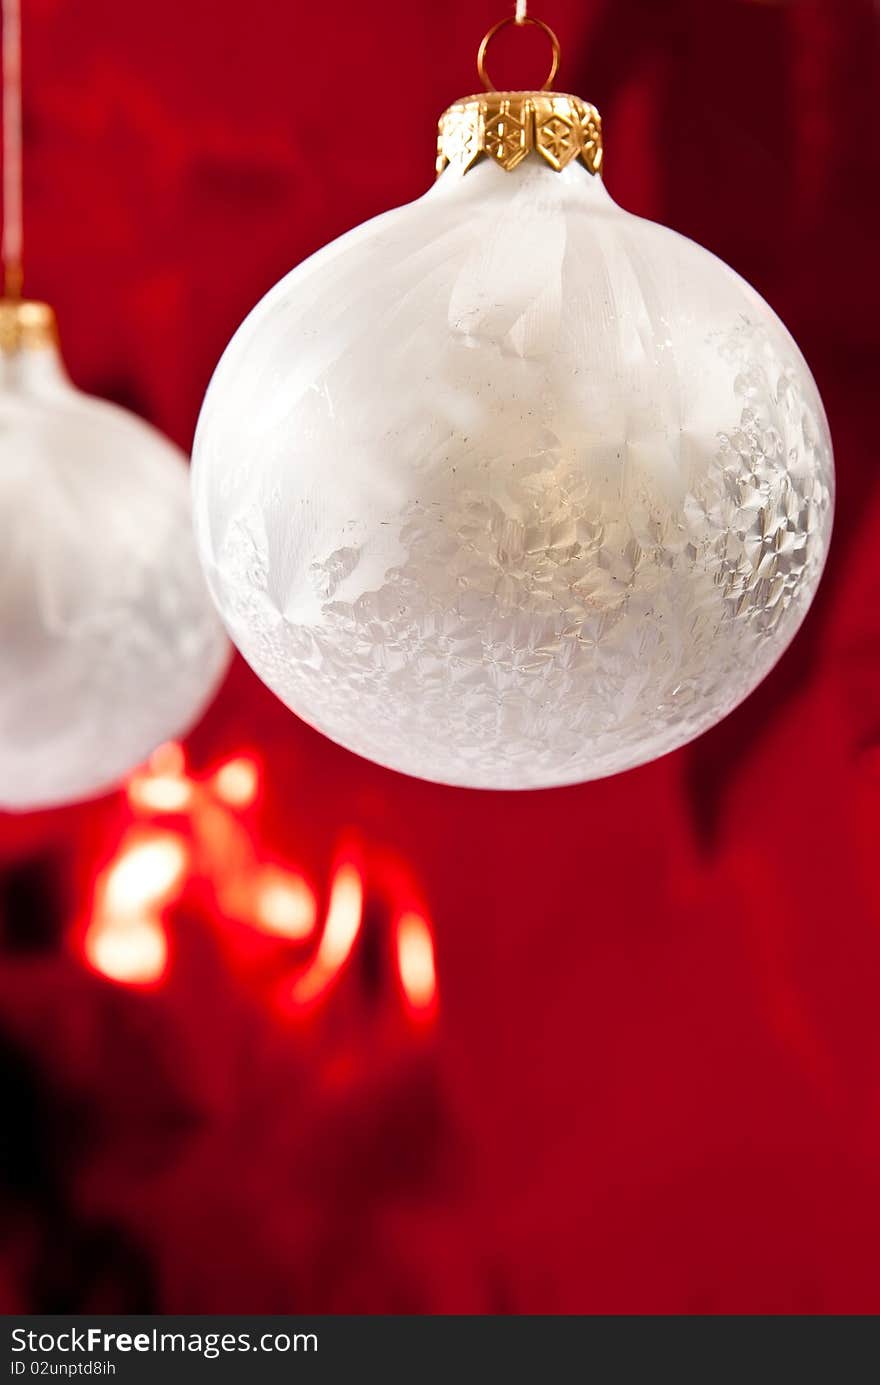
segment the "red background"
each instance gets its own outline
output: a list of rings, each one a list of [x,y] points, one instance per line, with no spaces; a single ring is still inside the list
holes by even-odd
[[[229,961],[202,909],[181,910],[174,964],[160,989],[137,992],[90,975],[66,941],[86,876],[116,830],[120,799],[28,819],[0,818],[1,1027],[7,1089],[2,1155],[0,1293],[7,1309],[218,1311],[880,1312],[880,880],[877,865],[880,812],[880,486],[877,461],[878,19],[873,0],[547,0],[533,11],[557,27],[564,51],[559,86],[592,99],[604,114],[608,189],[631,210],[669,224],[720,254],[761,291],[799,339],[824,396],[837,452],[839,496],[831,562],[797,643],[749,703],[689,748],[633,773],[583,787],[520,795],[469,793],[403,779],[340,750],[291,717],[239,662],[187,750],[196,769],[251,746],[263,762],[267,787],[252,828],[269,851],[301,863],[321,882],[345,832],[407,861],[434,921],[440,984],[440,1013],[429,1037],[406,1026],[377,955],[363,949],[320,1016],[295,1024],[276,1015],[251,975]],[[68,368],[79,386],[131,406],[189,447],[202,394],[224,344],[249,307],[293,264],[362,219],[421,194],[431,182],[436,115],[475,84],[473,56],[482,32],[508,8],[497,0],[321,6],[262,0],[151,0],[150,4],[25,0],[26,289],[57,307]],[[541,41],[514,34],[496,58],[498,85],[541,81]]]

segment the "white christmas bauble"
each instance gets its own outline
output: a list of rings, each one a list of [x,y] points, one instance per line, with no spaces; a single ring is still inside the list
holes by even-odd
[[[111,787],[162,742],[189,729],[214,691],[228,661],[228,644],[208,596],[192,538],[187,466],[181,452],[136,416],[77,391],[66,376],[54,340],[50,310],[39,304],[3,305],[2,328],[19,336],[0,352],[0,808],[17,811],[79,800]]]
[[[295,269],[259,303],[236,334],[216,370],[198,425],[193,470],[197,539],[211,590],[234,642],[263,680],[302,718],[354,752],[406,773],[450,784],[508,789],[561,785],[622,771],[680,746],[723,717],[768,673],[799,627],[821,575],[831,528],[833,467],[828,427],[813,378],[789,333],[759,295],[717,258],[682,236],[621,210],[595,171],[596,123],[573,98],[500,93],[472,119],[466,102],[448,112],[442,174],[426,196],[355,229]]]

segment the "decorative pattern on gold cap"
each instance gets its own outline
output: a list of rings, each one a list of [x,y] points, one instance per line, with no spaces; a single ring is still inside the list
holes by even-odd
[[[12,355],[23,349],[39,349],[57,345],[58,337],[56,318],[53,309],[46,303],[34,300],[3,298],[0,302],[0,352],[6,355]]]
[[[600,174],[602,159],[601,119],[596,108],[575,96],[550,90],[559,66],[560,46],[556,34],[546,23],[525,13],[518,4],[515,15],[506,16],[491,27],[482,40],[477,53],[477,71],[486,91],[463,98],[445,110],[438,123],[437,176],[448,166],[463,174],[483,156],[493,159],[502,168],[511,171],[533,152],[558,172],[578,158],[591,174]],[[493,38],[510,24],[539,29],[549,41],[552,62],[541,90],[497,91],[486,68],[486,56]]]
[[[603,153],[601,119],[595,107],[574,95],[542,91],[487,92],[462,98],[443,113],[438,126],[437,174],[441,174],[448,165],[462,174],[482,157],[489,157],[506,170],[512,170],[531,153],[537,155],[559,172],[576,158],[593,174],[600,174]]]

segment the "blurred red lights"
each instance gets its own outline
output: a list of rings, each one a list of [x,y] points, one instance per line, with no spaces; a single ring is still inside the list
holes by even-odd
[[[176,743],[167,743],[156,750],[144,770],[135,772],[129,779],[127,789],[129,801],[134,808],[147,812],[162,813],[183,812],[189,806],[192,796],[192,785],[185,773],[185,757],[181,746]]]
[[[317,923],[317,903],[314,892],[301,875],[273,866],[267,866],[258,880],[254,894],[254,926],[267,933],[278,937],[299,940],[310,936]]]
[[[130,985],[151,985],[162,979],[166,969],[168,954],[167,936],[161,920],[152,915],[119,919],[109,916],[97,917],[87,931],[84,941],[84,953],[87,961],[94,970],[111,980]]]
[[[396,935],[397,964],[402,988],[411,1010],[422,1016],[428,1016],[433,1011],[437,997],[437,983],[433,940],[430,928],[426,920],[417,912],[409,911],[402,914],[397,922]]]
[[[307,960],[300,959],[279,992],[282,1013],[305,1012],[326,996],[351,959],[364,925],[368,873],[356,852],[346,848],[331,876],[324,924],[319,929],[319,902],[315,889],[297,867],[261,860],[253,834],[237,815],[257,802],[260,789],[260,765],[247,754],[230,758],[201,779],[188,774],[181,746],[165,745],[127,783],[127,798],[133,821],[95,882],[91,914],[82,936],[81,950],[88,965],[110,981],[139,987],[161,982],[168,973],[170,916],[191,880],[207,883],[217,926],[242,924],[251,937],[260,936],[281,948],[306,944],[317,935]],[[377,889],[390,919],[393,962],[405,1011],[413,1021],[423,1023],[436,1014],[437,984],[432,928],[424,912],[400,903],[413,898],[405,871],[386,869]]]
[[[179,835],[165,832],[156,832],[127,841],[99,883],[100,911],[112,917],[123,918],[135,916],[148,906],[160,906],[172,897],[184,878],[189,853],[185,843]]]
[[[93,969],[112,980],[131,985],[147,985],[157,983],[165,974],[168,958],[168,941],[160,910],[178,894],[186,875],[189,853],[186,843],[179,835],[164,831],[151,831],[135,828],[124,839],[112,862],[99,876],[95,886],[92,916],[83,938],[83,950],[86,960]]]
[[[326,991],[344,967],[352,951],[363,921],[363,880],[356,866],[348,862],[338,867],[332,882],[326,921],[317,951],[311,964],[293,985],[294,1004],[305,1005],[310,1004]]]
[[[215,773],[213,783],[217,797],[231,806],[240,808],[249,806],[255,801],[259,786],[259,775],[257,765],[252,759],[243,756],[228,761]]]

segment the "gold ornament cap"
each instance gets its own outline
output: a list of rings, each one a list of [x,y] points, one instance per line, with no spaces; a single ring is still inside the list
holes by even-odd
[[[446,110],[439,120],[436,169],[439,176],[448,166],[462,174],[485,156],[510,172],[531,154],[543,159],[554,171],[561,171],[576,159],[594,176],[601,171],[603,153],[601,119],[596,107],[576,96],[550,90],[558,68],[560,50],[556,34],[540,20],[530,17],[516,20],[513,16],[500,20],[485,36],[478,51],[477,69],[486,91],[460,99]],[[543,87],[538,90],[496,91],[484,64],[491,39],[509,23],[536,26],[548,36],[552,47],[551,69]]]
[[[26,299],[2,298],[0,302],[0,352],[7,356],[16,354],[22,350],[41,349],[57,346],[58,338],[56,316],[50,305],[44,302]]]

